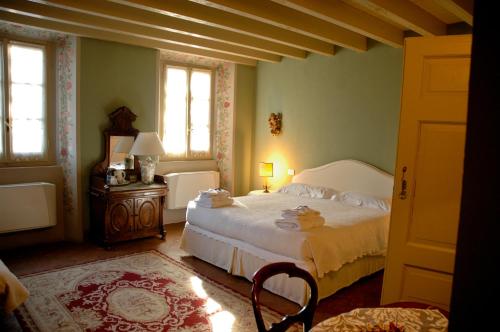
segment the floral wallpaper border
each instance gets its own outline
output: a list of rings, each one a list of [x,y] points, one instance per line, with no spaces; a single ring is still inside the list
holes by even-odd
[[[234,177],[233,156],[234,134],[234,103],[235,65],[231,63],[223,63],[216,68],[216,86],[215,109],[216,113],[215,134],[215,155],[221,175],[221,187],[225,188],[232,193],[234,192]]]
[[[76,99],[77,69],[76,65],[77,61],[77,37],[73,36],[67,36],[59,39],[56,52],[57,56],[56,64],[57,70],[57,88],[56,92],[57,102],[57,121],[56,125],[57,131],[57,156],[58,164],[62,166],[64,177],[64,194],[65,232],[68,239],[77,240],[81,240],[83,237],[79,211],[77,169],[78,171],[77,146],[77,110]]]

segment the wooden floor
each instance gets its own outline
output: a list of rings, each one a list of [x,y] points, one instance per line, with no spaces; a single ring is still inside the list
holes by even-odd
[[[22,275],[108,258],[119,256],[126,254],[148,250],[155,249],[173,258],[181,261],[199,273],[208,277],[238,292],[249,296],[251,288],[251,283],[245,279],[228,274],[223,270],[190,256],[179,248],[180,237],[182,233],[183,223],[167,225],[167,235],[165,241],[155,238],[138,240],[117,244],[110,250],[106,250],[92,243],[77,244],[69,243],[60,243],[40,246],[7,252],[0,252],[0,257],[9,268],[17,275]],[[373,307],[378,306],[380,299],[383,272],[380,272],[365,278],[327,298],[320,301],[315,316],[315,324],[331,316],[360,307]],[[263,303],[279,312],[286,313],[296,312],[298,308],[296,304],[278,296],[266,292],[263,297]]]

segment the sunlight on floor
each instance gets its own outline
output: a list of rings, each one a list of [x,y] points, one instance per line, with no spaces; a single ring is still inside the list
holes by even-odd
[[[205,307],[212,325],[213,331],[231,331],[236,318],[235,318],[233,314],[228,311],[223,310],[221,305],[213,299],[208,297],[208,295],[203,287],[203,282],[200,278],[192,276],[190,279],[193,290],[197,296],[203,299],[206,299]]]

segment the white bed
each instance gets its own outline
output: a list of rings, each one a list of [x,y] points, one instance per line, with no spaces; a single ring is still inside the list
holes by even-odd
[[[268,263],[280,261],[289,261],[309,271],[317,279],[320,299],[328,296],[362,277],[373,273],[383,268],[388,234],[390,212],[376,209],[350,206],[327,199],[299,197],[282,193],[273,193],[268,195],[236,197],[233,206],[215,209],[199,208],[192,202],[188,205],[186,223],[181,242],[181,248],[193,255],[212,264],[225,269],[232,274],[242,276],[250,280],[256,270]],[[342,160],[319,167],[305,170],[293,178],[292,182],[332,188],[338,191],[353,191],[383,198],[392,197],[393,176],[374,167],[356,160]],[[294,207],[298,205],[307,205],[319,211],[326,221],[324,226],[301,232],[280,229],[273,222],[280,217],[282,209]],[[302,305],[307,299],[307,286],[299,279],[289,279],[283,275],[270,278],[264,288]]]

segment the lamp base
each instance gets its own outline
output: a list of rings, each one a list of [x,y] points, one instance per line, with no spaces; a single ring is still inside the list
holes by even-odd
[[[268,189],[269,189],[269,186],[265,185],[263,187],[264,190],[263,193],[270,193]]]
[[[155,166],[155,162],[149,157],[148,158],[144,160],[140,160],[141,174],[141,182],[145,184],[150,184],[154,183]]]

